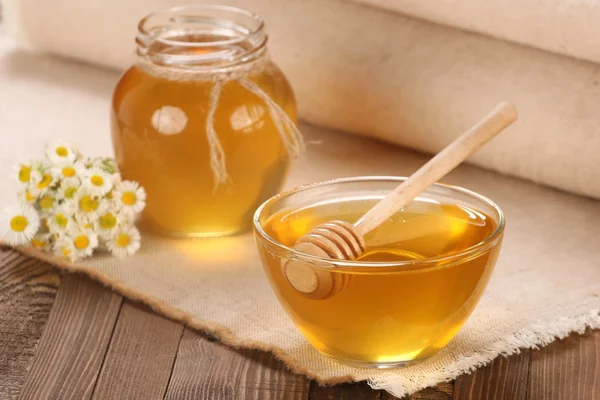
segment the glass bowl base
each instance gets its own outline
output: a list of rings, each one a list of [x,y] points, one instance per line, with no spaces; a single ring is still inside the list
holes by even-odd
[[[427,356],[408,360],[388,361],[370,361],[340,358],[331,356],[332,355],[320,352],[333,361],[352,367],[370,369],[384,369],[399,368],[408,366],[413,364],[418,363],[430,357]]]

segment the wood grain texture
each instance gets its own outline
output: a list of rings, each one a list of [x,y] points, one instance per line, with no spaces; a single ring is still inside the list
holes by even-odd
[[[234,350],[218,343],[209,341],[202,334],[185,329],[179,347],[165,399],[234,399],[237,392],[238,382],[243,366],[238,353]]]
[[[531,353],[529,392],[529,400],[589,400],[600,399],[600,331],[588,332],[584,337],[573,335],[563,340],[557,341],[544,348]]]
[[[308,398],[308,382],[307,378],[292,373],[286,370],[282,363],[276,361],[268,354],[251,351],[240,351],[229,348],[202,334],[186,329],[181,340],[177,357],[165,399],[221,399],[225,400],[266,399],[292,399],[303,400]]]
[[[311,382],[309,398],[311,400],[380,400],[383,392],[374,390],[365,382],[330,386],[324,386],[320,385],[315,382]]]
[[[527,385],[530,353],[527,349],[518,354],[507,357],[498,357],[485,367],[479,369],[468,375],[463,375],[457,378],[455,385],[454,400],[478,400],[483,398],[498,399],[527,400]]]
[[[87,399],[91,396],[120,308],[122,298],[96,283],[77,275],[66,275],[60,287],[40,341],[39,346],[21,393],[21,399]]]
[[[33,358],[57,292],[60,281],[60,277],[57,272],[44,263],[27,257],[16,251],[6,248],[0,247],[0,399],[17,399],[27,375],[27,371]]]
[[[261,351],[241,351],[240,353],[246,360],[240,380],[238,393],[236,398],[246,400],[304,400],[308,399],[310,384],[310,380],[304,376],[296,374],[288,370],[285,364],[274,358],[272,354]]]
[[[410,396],[403,398],[406,400],[452,400],[453,396],[454,388],[454,382],[447,382],[436,385],[437,386],[424,389]],[[396,398],[388,393],[382,393],[382,400],[391,400]]]
[[[356,399],[373,400],[394,400],[398,398],[384,391],[378,391],[373,389],[365,382],[346,384],[331,386],[322,386],[313,381],[311,385],[309,400],[332,400],[345,399],[352,400]],[[452,400],[454,389],[454,382],[449,382],[440,384],[434,387],[422,390],[410,396],[404,397],[403,400]]]
[[[183,330],[183,325],[171,321],[152,312],[149,308],[126,301],[122,306],[93,395],[93,399],[162,399],[166,390]]]

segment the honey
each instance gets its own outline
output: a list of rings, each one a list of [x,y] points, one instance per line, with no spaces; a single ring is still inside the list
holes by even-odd
[[[147,192],[147,201],[143,216],[145,222],[157,230],[168,234],[182,236],[218,236],[236,233],[250,228],[252,214],[256,207],[279,190],[287,175],[290,159],[285,143],[285,134],[273,117],[273,104],[292,121],[296,122],[296,107],[293,93],[284,75],[269,59],[265,49],[266,37],[259,17],[244,10],[214,6],[188,6],[155,13],[142,20],[138,40],[138,63],[127,70],[117,85],[113,96],[111,121],[113,143],[122,178],[139,182]],[[241,79],[257,88],[254,92],[241,84]],[[255,92],[268,97],[274,103],[269,104]]]
[[[484,246],[483,250],[463,256],[456,255],[490,237],[499,225],[482,211],[455,204],[443,204],[427,199],[418,199],[366,236],[367,250],[359,260],[370,264],[329,268],[331,274],[343,274],[345,284],[335,295],[319,300],[312,299],[295,290],[282,272],[282,264],[286,260],[267,250],[261,252],[263,263],[277,295],[298,328],[311,343],[322,353],[351,364],[365,366],[390,366],[429,356],[445,346],[455,335],[471,313],[488,280],[500,246]],[[318,225],[331,220],[355,221],[376,203],[374,198],[352,198],[314,204],[300,209],[279,211],[271,216],[262,226],[268,236],[285,246],[292,247],[297,239]]]

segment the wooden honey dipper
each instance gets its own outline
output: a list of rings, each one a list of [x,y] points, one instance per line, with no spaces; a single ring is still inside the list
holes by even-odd
[[[341,260],[353,260],[359,258],[365,251],[366,246],[364,236],[382,224],[429,187],[447,174],[482,146],[511,124],[517,119],[517,110],[509,103],[501,103],[493,111],[474,126],[461,135],[380,201],[353,224],[343,221],[332,221],[319,225],[301,238],[295,243],[294,250],[317,257]],[[345,274],[332,274],[324,268],[313,268],[317,265],[296,259],[282,261],[283,273],[292,287],[307,297],[314,299],[324,299],[338,292],[345,284]]]

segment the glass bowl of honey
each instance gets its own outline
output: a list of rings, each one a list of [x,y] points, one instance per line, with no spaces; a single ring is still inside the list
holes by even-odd
[[[339,179],[295,188],[269,199],[258,208],[254,217],[254,233],[262,263],[276,296],[297,328],[318,351],[342,363],[360,367],[385,368],[401,366],[431,356],[447,345],[461,328],[478,303],[493,270],[500,250],[505,224],[504,216],[499,207],[488,198],[464,188],[436,183],[379,227],[365,236],[367,247],[363,256],[351,262],[316,257],[298,252],[292,248],[297,240],[318,225],[335,219],[353,223],[406,178],[398,177],[357,177]],[[327,287],[328,293],[318,298],[308,295],[294,285],[286,268],[290,260],[300,261],[334,284]]]

